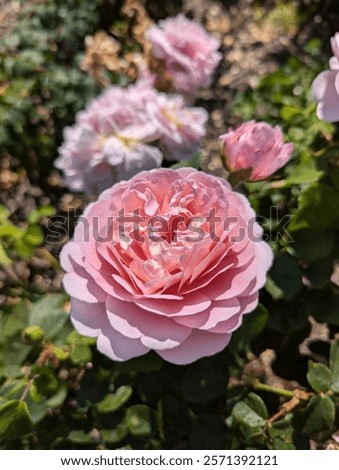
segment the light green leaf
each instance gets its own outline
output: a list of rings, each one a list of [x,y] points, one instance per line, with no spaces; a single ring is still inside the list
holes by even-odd
[[[98,413],[102,414],[111,413],[116,411],[122,407],[130,398],[133,392],[132,386],[125,385],[127,386],[122,386],[118,388],[114,394],[109,394],[105,396],[103,400],[99,402],[96,406]]]
[[[29,435],[32,431],[32,422],[29,413],[28,408],[26,403],[18,400],[11,400],[4,404],[0,408],[0,440],[5,440],[18,439],[25,436]]]
[[[12,264],[12,261],[7,254],[4,248],[0,242],[0,266],[6,266]]]
[[[72,363],[77,364],[83,365],[91,361],[92,357],[92,352],[90,347],[86,344],[82,342],[79,342],[72,345],[71,350],[70,358],[72,362]]]
[[[49,294],[31,305],[29,319],[30,317],[30,324],[40,326],[45,331],[46,337],[49,340],[54,339],[65,324],[69,317],[69,315],[65,312],[64,307],[67,297],[62,294]]]
[[[152,416],[151,409],[146,405],[135,405],[127,409],[125,417],[125,421],[132,436],[139,437],[149,437],[152,433]]]

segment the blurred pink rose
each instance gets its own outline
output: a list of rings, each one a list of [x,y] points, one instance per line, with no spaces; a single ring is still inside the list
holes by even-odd
[[[154,119],[157,123],[160,137],[159,138],[167,160],[182,160],[190,158],[200,147],[201,138],[206,134],[206,123],[208,119],[208,113],[204,108],[186,106],[183,97],[178,95],[167,95],[159,92],[157,100],[153,102],[153,107]]]
[[[216,50],[220,47],[220,42],[208,33],[202,26],[180,14],[176,17],[167,19],[159,22],[159,25],[152,26],[147,33],[147,38],[151,42],[153,55],[157,58],[165,61],[166,72],[172,80],[175,89],[180,92],[193,93],[200,87],[209,86],[214,72],[221,59],[222,55]]]
[[[258,181],[266,179],[287,163],[293,150],[293,143],[284,144],[282,131],[279,126],[273,127],[264,122],[250,121],[242,124],[234,130],[230,129],[228,133],[220,136],[224,144],[224,154],[225,164],[228,170],[232,173],[238,172],[239,178],[249,181]]]
[[[159,133],[157,124],[147,110],[146,104],[157,98],[157,93],[146,83],[137,83],[126,88],[112,86],[89,104],[85,110],[77,113],[75,125],[64,128],[64,141],[59,150],[59,156],[55,162],[55,166],[63,171],[66,185],[73,191],[83,191],[89,194],[97,194],[121,179],[127,179],[141,171],[160,166],[163,158],[161,151],[157,147],[148,144],[156,141]]]
[[[313,97],[318,104],[317,109],[317,115],[319,118],[329,122],[334,122],[339,121],[339,33],[337,32],[331,39],[331,45],[334,56],[330,58],[329,62],[330,70],[325,70],[318,75],[313,82],[312,89]]]
[[[221,179],[190,168],[176,170],[158,169],[138,174],[129,181],[119,183],[102,193],[98,200],[88,206],[75,229],[74,240],[65,245],[61,254],[61,262],[65,272],[64,285],[71,298],[71,317],[74,325],[81,334],[96,337],[98,350],[115,360],[122,361],[145,354],[152,349],[167,361],[179,364],[190,363],[201,357],[212,355],[223,349],[230,340],[232,332],[240,326],[244,314],[252,311],[258,303],[258,290],[264,285],[266,273],[272,262],[272,250],[262,239],[262,229],[255,221],[255,214],[244,196],[232,191],[228,183]]]

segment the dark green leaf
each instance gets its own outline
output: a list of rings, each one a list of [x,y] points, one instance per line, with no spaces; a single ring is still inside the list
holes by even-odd
[[[273,441],[272,449],[277,450],[297,450],[293,442],[293,436],[295,432],[294,428],[291,424],[291,414],[281,420],[274,423],[270,426],[268,426],[268,435]]]
[[[258,395],[252,392],[250,392],[244,400],[244,404],[245,403],[256,413],[264,419],[268,419],[268,411],[266,406],[262,398]]]
[[[330,354],[330,366],[332,377],[331,385],[331,389],[336,393],[339,393],[339,343],[338,341],[334,343],[333,343],[331,347]]]
[[[331,372],[328,367],[323,364],[319,363],[310,363],[309,368],[307,375],[307,379],[314,391],[319,392],[326,392],[329,390],[331,382]]]
[[[287,254],[283,254],[274,259],[274,263],[269,273],[270,277],[282,292],[283,297],[289,300],[293,298],[301,291],[303,287],[300,269],[296,261]]]
[[[335,245],[335,235],[331,232],[322,232],[306,230],[301,230],[293,234],[294,242],[292,246],[298,258],[300,258],[308,262],[314,262],[325,258],[329,256],[333,250]]]
[[[200,167],[202,155],[201,152],[199,152],[189,159],[185,160],[184,160],[171,166],[172,169],[176,169],[186,167],[190,167],[198,169]]]
[[[299,195],[298,202],[298,209],[289,225],[289,230],[311,229],[314,230],[323,230],[329,227],[339,213],[339,195],[329,187],[322,183],[317,183],[310,186]]]
[[[339,295],[334,294],[326,297],[323,301],[313,304],[313,309],[312,313],[318,321],[323,322],[327,322],[335,326],[339,326],[339,314],[338,316],[339,308]]]
[[[182,386],[184,395],[188,401],[200,403],[206,403],[227,392],[226,391],[228,380],[228,374],[224,367],[203,367],[199,361],[189,367],[185,374],[184,374]]]
[[[334,423],[335,415],[335,407],[333,402],[330,397],[326,396],[322,397],[317,395],[312,397],[310,401],[305,410],[306,418],[304,424],[303,430],[304,432],[313,434],[329,430],[333,427]]]

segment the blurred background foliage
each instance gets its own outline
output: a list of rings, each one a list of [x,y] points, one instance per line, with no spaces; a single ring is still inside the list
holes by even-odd
[[[227,124],[233,125],[249,119],[263,120],[282,126],[287,139],[296,145],[291,161],[272,181],[246,184],[242,189],[248,196],[257,213],[276,255],[267,283],[261,294],[261,305],[247,317],[224,352],[187,366],[167,364],[154,354],[122,363],[114,363],[97,352],[93,339],[82,337],[73,330],[69,320],[69,299],[62,292],[57,254],[62,243],[52,247],[45,242],[49,217],[63,217],[70,206],[82,210],[86,198],[66,193],[52,165],[64,126],[74,122],[75,113],[100,91],[103,85],[81,69],[85,51],[85,38],[102,30],[131,45],[127,18],[120,14],[124,1],[47,0],[30,2],[19,14],[15,25],[0,40],[0,131],[2,202],[0,209],[0,289],[0,449],[290,449],[339,448],[339,426],[339,150],[338,127],[318,120],[310,91],[312,80],[324,68],[330,55],[327,39],[334,33],[334,2],[278,2],[244,2],[244,16],[249,7],[256,25],[269,31],[267,20],[276,25],[278,12],[283,8],[285,33],[291,37],[290,49],[281,50],[271,72],[262,73],[253,84],[225,81],[232,73],[225,61],[211,91],[203,91],[196,101],[212,113],[202,166],[223,176],[215,143]],[[177,13],[186,3],[146,1],[147,10],[153,20]],[[211,2],[231,10],[241,1]],[[106,76],[113,81],[125,80],[108,71]],[[223,25],[214,23],[205,22],[215,32]],[[59,279],[57,284],[46,284],[46,278]],[[231,46],[225,41],[222,48],[226,55]],[[199,9],[187,11],[199,19]],[[292,11],[295,22],[288,28]],[[325,8],[328,14],[318,18]],[[70,236],[74,221],[70,219]]]

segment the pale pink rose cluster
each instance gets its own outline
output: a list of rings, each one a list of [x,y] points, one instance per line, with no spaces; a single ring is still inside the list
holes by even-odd
[[[219,136],[223,143],[223,157],[225,166],[236,179],[250,181],[259,181],[267,179],[275,172],[286,164],[290,158],[293,150],[293,143],[284,143],[283,134],[279,126],[271,126],[265,122],[248,121],[242,124],[234,130],[230,129],[226,134]]]
[[[129,178],[141,171],[160,166],[164,157],[169,160],[178,160],[188,158],[199,148],[200,142],[205,133],[205,125],[208,118],[207,112],[201,108],[186,106],[182,98],[176,95],[172,96],[157,92],[152,86],[151,81],[145,79],[127,87],[112,86],[88,105],[86,109],[77,114],[75,125],[64,128],[64,141],[59,150],[59,155],[54,165],[63,171],[66,185],[72,190],[85,192],[89,194],[97,194],[120,180]]]
[[[333,54],[329,61],[329,65],[330,69],[322,72],[313,80],[312,89],[313,97],[318,104],[317,109],[317,115],[319,118],[329,122],[334,122],[339,121],[339,31],[331,39],[331,46]]]
[[[140,173],[127,182],[121,182],[102,193],[98,200],[87,207],[80,222],[76,226],[74,237],[62,250],[61,261],[65,272],[64,285],[71,298],[71,320],[81,334],[96,337],[98,350],[117,361],[127,360],[154,350],[167,361],[178,364],[190,363],[201,357],[215,354],[229,343],[233,331],[239,327],[245,315],[257,306],[259,289],[264,285],[266,273],[272,262],[272,251],[262,239],[262,229],[255,221],[255,214],[244,196],[233,191],[228,183],[222,179],[188,168],[178,170],[160,169]]]
[[[200,87],[205,87],[210,85],[213,74],[220,61],[222,56],[218,49],[220,46],[220,41],[211,35],[200,25],[194,21],[187,18],[180,13],[178,16],[161,21],[156,25],[151,27],[146,34],[147,39],[150,41],[153,55],[158,59],[164,61],[166,73],[171,78],[174,87],[176,91],[192,94],[196,92]]]

